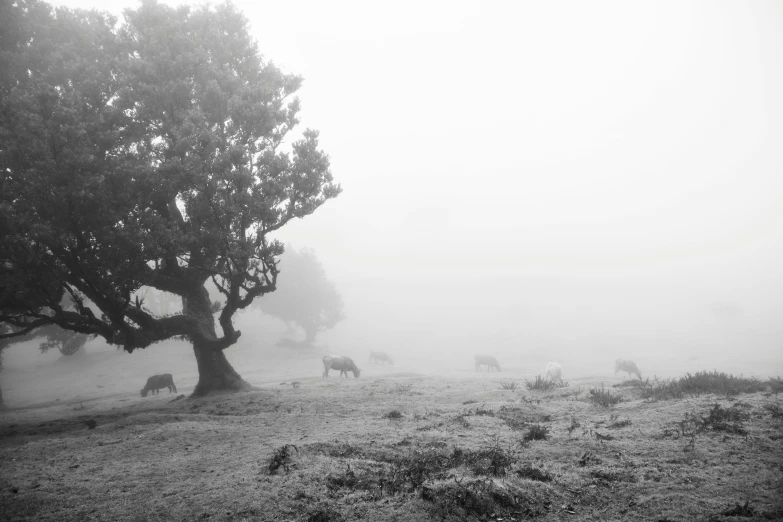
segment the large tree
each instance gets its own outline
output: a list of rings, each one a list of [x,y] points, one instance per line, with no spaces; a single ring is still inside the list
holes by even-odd
[[[195,395],[218,389],[237,389],[247,386],[223,354],[241,336],[231,321],[236,312],[277,287],[277,260],[284,248],[270,235],[293,219],[304,217],[341,192],[331,176],[328,158],[318,147],[318,132],[305,129],[301,138],[286,145],[285,141],[298,122],[300,77],[283,73],[262,57],[248,32],[247,20],[230,4],[196,8],[173,8],[147,0],[136,10],[126,10],[120,22],[107,13],[56,8],[35,0],[0,2],[0,281],[3,286],[0,321],[15,328],[14,336],[51,323],[82,334],[96,334],[130,352],[173,337],[191,341],[200,373]],[[182,312],[162,316],[145,307],[136,293],[145,286],[182,297]],[[216,329],[214,306],[204,285],[211,280],[225,298]],[[73,311],[59,305],[66,293],[76,302]]]
[[[258,300],[254,305],[264,313],[278,318],[288,324],[293,323],[301,327],[305,334],[305,344],[311,344],[319,332],[333,328],[339,322],[345,318],[343,310],[343,301],[333,282],[328,279],[325,270],[312,249],[305,248],[298,250],[288,247],[280,260],[280,267],[284,277],[275,293],[264,299]]]

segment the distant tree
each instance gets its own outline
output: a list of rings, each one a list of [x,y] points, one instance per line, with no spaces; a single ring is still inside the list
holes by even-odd
[[[343,302],[333,282],[327,279],[326,273],[313,250],[304,248],[297,251],[289,246],[280,260],[280,269],[285,275],[276,292],[256,301],[255,306],[265,314],[276,317],[289,324],[297,324],[305,333],[305,343],[312,343],[319,332],[332,328],[345,317],[343,311]]]
[[[81,334],[98,335],[130,352],[173,337],[191,341],[200,374],[195,396],[217,389],[240,389],[247,385],[226,359],[223,350],[236,343],[241,333],[233,328],[233,315],[276,287],[282,245],[270,236],[290,221],[308,215],[341,191],[332,181],[328,158],[318,147],[318,132],[305,129],[303,137],[284,147],[286,137],[298,123],[300,77],[285,74],[263,59],[248,32],[246,19],[231,5],[173,8],[146,0],[136,9],[125,10],[122,23],[107,13],[56,8],[36,0],[0,1],[0,313],[0,321],[13,329],[0,337],[25,335],[38,327],[52,324]],[[139,289],[145,286],[180,296],[183,308],[177,314],[161,315],[144,306]],[[221,332],[216,331],[215,308],[205,286],[210,279],[225,299],[218,318]],[[63,295],[71,296],[76,308],[70,310],[60,306]]]

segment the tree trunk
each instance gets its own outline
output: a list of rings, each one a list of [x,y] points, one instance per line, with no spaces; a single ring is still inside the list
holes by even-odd
[[[248,388],[249,384],[234,370],[222,351],[216,351],[194,343],[194,351],[197,361],[199,376],[199,380],[193,392],[193,396],[202,396],[207,394],[212,391],[223,390],[238,390]]]
[[[199,380],[193,392],[193,396],[203,396],[213,391],[224,390],[237,390],[248,388],[249,384],[234,370],[222,351],[217,351],[201,342],[194,340],[193,344],[194,352],[196,357],[199,375]],[[211,301],[206,290],[202,287],[192,294],[189,299],[183,299],[183,311],[187,314],[197,318],[203,336],[216,338],[215,321],[211,306]]]
[[[0,385],[0,410],[5,409],[5,405],[3,401],[2,391],[2,387]]]

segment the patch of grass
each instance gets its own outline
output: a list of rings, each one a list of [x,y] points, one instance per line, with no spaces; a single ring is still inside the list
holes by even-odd
[[[725,516],[748,517],[752,517],[756,515],[756,511],[749,505],[749,501],[746,501],[744,505],[737,504],[733,507],[726,510],[721,513],[721,515]]]
[[[298,454],[298,448],[292,444],[286,444],[275,450],[275,451],[269,461],[267,467],[270,475],[275,474],[281,466],[287,472],[292,459],[291,449],[295,450]]]
[[[648,379],[641,388],[641,397],[646,400],[652,401],[669,400],[676,400],[685,397],[685,392],[677,379],[673,380],[669,379],[661,381],[656,380],[651,384]]]
[[[646,380],[636,379],[628,379],[612,386],[612,387],[617,388],[627,388],[625,387],[634,388],[643,388],[650,385],[648,377]]]
[[[330,508],[325,508],[323,509],[318,509],[309,513],[306,519],[305,518],[306,522],[341,522],[345,519],[338,512]]]
[[[773,393],[777,396],[779,392],[783,391],[783,378],[779,377],[773,377],[768,380],[769,387],[770,386]]]
[[[503,448],[498,437],[495,437],[492,443],[486,448],[476,451],[461,450],[456,447],[452,454],[452,465],[467,464],[476,475],[495,476],[505,476],[506,472],[517,460],[516,455],[512,448]]]
[[[783,418],[783,409],[777,404],[768,404],[764,406],[765,410],[769,412],[769,413],[773,419],[779,419]]]
[[[393,410],[383,415],[384,418],[391,419],[399,419],[403,417],[403,415],[400,411],[396,410]]]
[[[713,372],[702,371],[694,374],[687,373],[684,377],[679,378],[677,382],[685,394],[698,396],[702,394],[713,393],[728,396],[737,395],[741,393],[752,393],[766,390],[766,384],[757,378],[746,378],[742,376],[738,377],[722,372],[713,371]]]
[[[743,427],[744,422],[749,419],[750,414],[740,410],[740,405],[736,405],[730,408],[724,408],[718,404],[715,404],[706,416],[701,416],[701,422],[703,429],[708,430],[728,432],[743,435],[748,433]]]
[[[615,414],[610,417],[610,424],[607,425],[607,428],[618,429],[626,427],[632,425],[632,421],[630,419],[626,418],[622,420],[617,420],[619,416]]]
[[[535,440],[547,440],[549,435],[550,429],[548,426],[537,424],[530,426],[530,427],[523,437],[523,442],[529,442]]]
[[[529,464],[524,466],[514,470],[514,471],[519,477],[541,482],[549,482],[553,481],[554,477],[548,472],[535,467]]]
[[[581,427],[581,423],[574,417],[572,417],[570,426],[567,429],[569,435],[576,429],[580,427]]]
[[[548,391],[557,387],[558,385],[556,381],[551,380],[544,378],[540,375],[537,375],[534,381],[525,380],[525,384],[526,388],[530,391]]]
[[[636,482],[638,478],[627,471],[614,469],[599,469],[590,471],[590,476],[600,481],[607,482]]]
[[[504,520],[506,515],[514,515],[513,520],[523,517],[526,519],[538,517],[545,513],[546,507],[530,498],[528,492],[513,483],[498,484],[492,479],[461,480],[452,475],[451,480],[423,488],[421,496],[423,500],[431,503],[439,518],[446,520],[484,520],[493,519]]]
[[[613,394],[604,388],[603,383],[600,389],[595,387],[589,391],[589,400],[601,406],[606,407],[614,406],[623,400],[620,394]]]
[[[509,382],[504,382],[500,383],[501,389],[513,391],[517,388],[517,383],[516,381],[513,381]]]
[[[394,387],[387,389],[385,393],[394,394],[401,394],[410,393],[413,387],[413,383],[395,383]]]
[[[467,409],[464,414],[466,416],[495,416],[495,412],[493,410],[481,407],[477,407],[473,410]]]

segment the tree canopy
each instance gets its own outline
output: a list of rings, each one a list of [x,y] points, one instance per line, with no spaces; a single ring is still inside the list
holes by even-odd
[[[280,267],[284,275],[277,291],[265,298],[257,301],[254,305],[264,313],[278,318],[287,323],[294,323],[303,329],[306,336],[305,341],[310,344],[319,332],[332,328],[344,318],[342,299],[333,282],[329,280],[323,267],[317,258],[313,250],[304,248],[299,250],[288,247],[280,260]]]
[[[83,334],[96,334],[130,352],[175,336],[192,341],[200,372],[196,395],[213,389],[245,386],[221,351],[235,343],[241,334],[233,328],[232,316],[256,299],[277,289],[277,260],[284,248],[270,235],[293,219],[309,215],[342,190],[333,180],[327,155],[318,147],[318,131],[306,129],[299,140],[285,142],[298,123],[300,77],[284,73],[262,57],[248,30],[248,21],[231,3],[195,8],[173,8],[148,0],[118,19],[104,12],[54,8],[37,0],[0,2],[0,300],[0,321],[14,327],[15,335],[49,323]],[[161,317],[148,309],[134,295],[143,285],[180,296],[183,302],[182,312]],[[216,329],[212,305],[204,285],[211,279],[225,298]],[[62,296],[68,294],[76,305],[70,310],[60,306]]]

